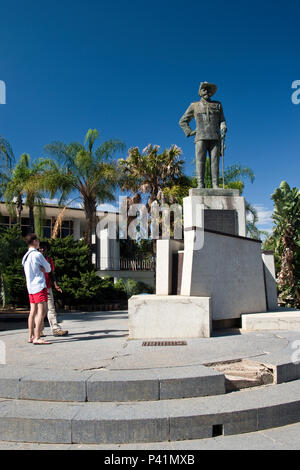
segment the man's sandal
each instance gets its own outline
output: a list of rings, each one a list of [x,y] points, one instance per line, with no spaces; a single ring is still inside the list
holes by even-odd
[[[46,341],[39,339],[40,340],[36,340],[32,342],[32,344],[37,345],[47,345],[52,343],[48,341]]]

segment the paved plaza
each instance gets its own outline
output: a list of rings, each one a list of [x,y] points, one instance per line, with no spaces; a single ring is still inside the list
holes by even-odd
[[[300,340],[300,332],[278,331],[244,332],[238,329],[216,331],[212,338],[182,339],[185,344],[176,346],[144,346],[142,340],[128,340],[128,317],[126,311],[74,313],[61,315],[62,326],[71,333],[66,337],[52,337],[47,327],[45,331],[52,345],[37,346],[27,343],[27,330],[24,321],[1,320],[0,340],[4,342],[6,350],[6,364],[0,365],[0,417],[6,430],[0,434],[0,449],[121,449],[170,450],[191,449],[300,449],[299,400],[300,386],[298,366],[291,369],[291,357],[295,350],[295,341]],[[218,362],[231,361],[243,359],[263,364],[273,364],[277,385],[267,385],[225,394],[224,375],[206,366]],[[32,427],[27,435],[20,422],[29,420],[38,423],[38,432]],[[223,435],[214,435],[214,422],[223,422]]]
[[[63,328],[69,330],[69,335],[65,337],[51,337],[49,328],[44,329],[48,338],[53,344],[46,346],[35,346],[27,343],[27,334],[26,323],[14,322],[5,323],[0,320],[2,327],[9,328],[5,331],[0,331],[0,339],[6,343],[6,364],[21,367],[26,367],[50,369],[63,369],[85,371],[96,369],[103,370],[129,370],[193,366],[197,365],[243,358],[265,358],[269,355],[281,354],[289,358],[294,351],[292,347],[294,341],[300,340],[300,332],[284,331],[275,331],[242,333],[239,329],[229,330],[216,330],[213,338],[187,339],[187,346],[142,346],[143,340],[128,340],[128,317],[126,311],[113,311],[109,312],[75,313],[60,316]]]

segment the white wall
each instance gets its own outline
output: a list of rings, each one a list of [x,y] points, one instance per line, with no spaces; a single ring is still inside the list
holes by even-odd
[[[204,236],[204,244],[202,249],[188,252],[184,254],[181,295],[203,296],[212,298],[212,316],[213,320],[237,318],[243,313],[266,312],[266,299],[263,266],[261,251],[261,244],[246,238],[222,235],[205,231]]]

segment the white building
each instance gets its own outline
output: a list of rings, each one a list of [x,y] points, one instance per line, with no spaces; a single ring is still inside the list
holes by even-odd
[[[152,262],[142,259],[124,258],[120,253],[120,241],[117,239],[108,239],[108,229],[104,228],[98,236],[93,235],[93,252],[92,259],[101,277],[108,276],[112,277],[116,280],[120,278],[126,279],[130,278],[135,280],[144,282],[154,287],[154,272]],[[64,213],[64,216],[58,236],[62,238],[71,235],[76,240],[83,238],[85,229],[86,220],[83,208],[67,207]],[[57,218],[61,210],[57,205],[45,204],[45,218],[43,224],[43,232],[45,238],[50,238]],[[11,227],[17,222],[9,214],[6,206],[4,202],[0,202],[0,227]],[[21,224],[21,229],[24,236],[28,233],[29,227],[29,209],[24,205],[22,213]],[[108,220],[113,220],[118,218],[117,213],[98,211],[97,216],[100,221],[104,216]]]

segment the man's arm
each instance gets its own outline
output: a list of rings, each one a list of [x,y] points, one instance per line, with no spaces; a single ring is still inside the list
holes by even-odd
[[[48,258],[51,266],[51,273],[49,273],[50,278],[55,288],[58,292],[62,293],[62,289],[58,286],[56,279],[55,272],[55,267],[53,261],[54,260],[50,257]]]
[[[221,134],[224,135],[227,131],[227,127],[223,110],[222,104],[220,104],[220,124]]]
[[[179,122],[180,127],[181,127],[187,137],[191,136],[192,130],[189,125],[190,120],[191,121],[194,116],[194,109],[193,102],[188,108],[184,114],[181,118]]]
[[[46,261],[45,257],[40,253],[36,253],[37,262],[41,265],[41,268],[44,268],[45,272],[47,273],[51,272],[51,268],[50,264]]]

